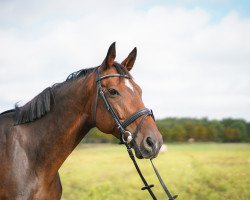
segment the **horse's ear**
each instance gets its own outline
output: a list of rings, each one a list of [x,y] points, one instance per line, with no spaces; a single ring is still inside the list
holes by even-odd
[[[114,61],[116,56],[116,51],[115,42],[113,42],[110,46],[107,53],[106,57],[103,62],[102,65],[103,69],[106,69],[113,66]]]
[[[135,47],[130,53],[126,59],[121,63],[124,67],[126,67],[129,72],[133,67],[137,54],[137,48]]]

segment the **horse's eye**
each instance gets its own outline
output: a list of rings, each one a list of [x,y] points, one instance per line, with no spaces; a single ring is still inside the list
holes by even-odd
[[[108,90],[110,95],[113,97],[115,97],[119,95],[119,92],[117,90],[113,89],[110,89]]]

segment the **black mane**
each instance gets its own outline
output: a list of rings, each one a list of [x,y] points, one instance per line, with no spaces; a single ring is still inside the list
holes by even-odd
[[[98,68],[99,67],[96,67],[92,68],[84,69],[71,73],[64,82],[57,84],[55,84],[51,87],[47,88],[23,106],[22,107],[18,107],[16,103],[15,108],[16,109],[9,110],[4,112],[0,114],[1,115],[12,112],[16,113],[15,114],[15,125],[17,125],[31,122],[36,120],[42,117],[48,113],[53,107],[54,103],[53,88],[65,84],[63,83],[68,83],[81,77],[87,76],[89,74]],[[127,70],[120,64],[115,62],[114,66],[119,74],[131,76]]]
[[[96,69],[96,67],[92,67],[94,68],[89,68],[80,70],[72,73],[68,76],[65,82],[70,82],[68,81],[74,80],[80,77],[86,76]]]
[[[49,112],[52,108],[55,102],[54,101],[53,91],[52,89],[57,86],[62,85],[67,82],[69,82],[78,78],[81,77],[85,76],[92,72],[95,68],[89,68],[87,69],[83,69],[76,72],[74,72],[67,77],[66,81],[63,82],[58,84],[55,84],[51,87],[46,88],[46,89],[39,94],[30,101],[23,106],[21,107],[15,106],[15,111],[14,109],[15,115],[15,125],[27,123],[34,121],[42,117]]]
[[[126,75],[130,77],[131,78],[133,77],[131,75],[126,68],[122,65],[116,62],[114,62],[113,66],[115,67],[118,73],[122,75]]]
[[[21,107],[15,106],[15,125],[31,122],[35,120],[40,118],[50,111],[54,103],[54,99],[51,86],[48,88],[47,88],[35,97],[30,101],[23,106]]]

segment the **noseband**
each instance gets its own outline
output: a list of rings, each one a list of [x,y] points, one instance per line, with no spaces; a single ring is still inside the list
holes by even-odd
[[[147,108],[143,108],[135,112],[122,122],[121,121],[111,105],[109,101],[101,84],[101,81],[104,79],[115,77],[130,79],[131,79],[130,76],[126,75],[118,74],[111,74],[100,76],[99,71],[99,66],[96,70],[96,79],[97,89],[94,109],[93,110],[93,120],[95,123],[96,119],[96,114],[98,99],[99,94],[102,98],[107,110],[109,111],[116,124],[117,127],[120,135],[120,143],[125,145],[127,149],[129,155],[132,160],[135,167],[141,179],[145,186],[140,189],[143,190],[148,190],[148,191],[151,196],[153,200],[157,200],[151,188],[155,186],[153,184],[149,185],[146,180],[143,176],[138,165],[136,161],[130,145],[130,142],[134,139],[133,136],[136,136],[146,118],[146,117],[151,116],[155,122],[155,119],[152,110],[151,110]],[[177,198],[177,195],[173,196],[171,195],[161,177],[159,173],[155,167],[151,159],[151,163],[156,174],[163,188],[169,199],[169,200],[173,200]],[[136,127],[136,128],[133,134],[125,129],[136,120],[140,118],[141,116],[142,118]]]

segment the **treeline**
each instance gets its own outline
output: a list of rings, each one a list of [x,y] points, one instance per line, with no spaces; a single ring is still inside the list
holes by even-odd
[[[250,123],[242,119],[235,119],[229,118],[221,120],[209,120],[206,118],[199,119],[191,118],[167,118],[156,121],[158,128],[163,136],[165,142],[195,142],[193,141],[202,142],[250,142]],[[111,135],[105,134],[101,132],[97,129],[92,129],[84,139],[83,142],[92,143],[115,143],[120,142]]]
[[[221,120],[209,120],[206,118],[199,119],[187,118],[167,118],[162,120],[158,120],[157,123],[159,129],[163,135],[164,141],[173,142],[197,141],[202,142],[206,142],[210,141],[217,142],[250,142],[250,123],[244,120],[240,119],[235,119],[229,118]]]

